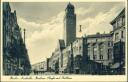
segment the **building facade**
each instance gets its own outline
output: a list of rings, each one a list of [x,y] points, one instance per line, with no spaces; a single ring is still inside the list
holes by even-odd
[[[65,45],[64,40],[60,39],[59,40],[58,44],[59,56],[59,72],[60,74],[63,70],[63,56],[62,52],[65,48]]]
[[[26,75],[30,74],[31,71],[31,67],[28,55],[27,49],[25,44],[25,40],[23,41],[21,33],[21,28],[19,26],[17,22],[16,11],[12,12],[11,11],[11,10],[10,6],[8,2],[4,2],[3,5],[3,74],[6,75]]]
[[[113,19],[110,23],[113,27],[113,32],[112,30],[113,34],[113,45],[114,43],[113,47],[114,51],[113,49],[114,59],[114,64],[112,68],[114,69],[118,69],[118,72],[122,73],[120,74],[124,73],[125,61],[125,49],[126,35],[125,19],[125,8],[117,15],[119,16],[115,16],[117,17]]]
[[[63,73],[73,73],[73,55],[72,48],[72,44],[71,44],[65,48],[62,52],[63,56],[63,64],[60,72]]]
[[[87,59],[87,55],[85,54],[86,50],[85,46],[84,45],[84,40],[85,40],[82,36],[81,38],[77,38],[73,43],[72,45],[73,55],[73,72],[77,74],[81,73],[85,70],[82,69],[83,65],[82,67],[83,64],[81,63],[85,63],[82,61]]]
[[[96,62],[101,63],[104,65],[111,65],[112,64],[113,56],[113,47],[112,34],[102,34],[98,33],[94,35],[89,35],[85,38],[88,38],[86,40],[88,41],[85,41],[85,43],[87,47],[87,53],[89,60],[92,60]]]
[[[51,57],[49,59],[49,64],[48,62],[49,66],[49,71],[52,72],[58,73],[59,71],[59,57],[60,53],[58,48],[56,48],[54,52],[53,52]]]
[[[100,69],[104,69],[104,71],[106,66],[106,69],[111,65],[113,61],[112,62],[113,56],[113,50],[112,35],[110,34],[101,34],[97,33],[97,34],[85,36],[86,37],[77,38],[73,43],[72,49],[73,51],[73,69],[75,74],[93,74],[93,73],[97,74],[101,72],[101,71],[104,72]],[[98,71],[99,69],[100,71],[100,72]]]
[[[32,65],[32,74],[38,75],[41,74],[45,73],[47,70],[47,65],[46,61],[42,61],[44,62],[40,62]]]

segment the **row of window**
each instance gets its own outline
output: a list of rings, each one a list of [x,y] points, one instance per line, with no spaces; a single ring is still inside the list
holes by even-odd
[[[77,46],[73,47],[73,51],[79,51],[77,50],[81,51],[82,49],[82,47],[81,46],[75,47]]]
[[[124,25],[125,25],[125,17],[123,16],[121,17],[116,21],[115,22],[113,25],[114,30],[115,29]]]
[[[119,36],[120,34],[119,33],[115,33],[115,40],[118,40],[124,38],[124,31],[121,31],[121,37]]]
[[[104,53],[104,45],[102,43],[99,47],[99,59],[102,60],[104,59],[104,55],[103,57]],[[93,49],[93,59],[96,60],[97,58],[97,52],[98,50],[96,46],[94,46]],[[111,53],[112,53],[110,49],[108,49],[108,59],[110,59],[110,57]],[[91,51],[89,46],[88,48],[88,56],[92,55],[91,54]],[[106,53],[107,53],[107,52],[106,51]]]

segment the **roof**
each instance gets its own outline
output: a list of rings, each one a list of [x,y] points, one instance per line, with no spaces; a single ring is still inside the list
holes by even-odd
[[[74,8],[74,5],[73,5],[69,2],[66,8],[66,9],[70,8]]]
[[[111,37],[111,34],[101,34],[97,33],[99,34],[88,35],[87,38],[98,38],[107,37]]]
[[[114,19],[109,23],[112,24],[122,15],[125,14],[125,7]]]
[[[67,6],[68,7],[74,8],[74,6],[69,2]]]

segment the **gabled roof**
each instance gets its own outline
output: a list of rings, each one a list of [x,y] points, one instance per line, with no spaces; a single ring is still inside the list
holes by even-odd
[[[120,16],[124,14],[125,16],[125,7],[114,19],[109,23],[112,24],[120,17]]]

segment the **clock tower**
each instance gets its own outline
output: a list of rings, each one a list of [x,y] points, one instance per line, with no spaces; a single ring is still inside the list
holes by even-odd
[[[64,30],[63,34],[64,32],[63,36],[66,47],[67,46],[73,42],[74,40],[75,42],[76,36],[76,16],[75,12],[74,7],[71,3],[69,3],[66,8],[65,11],[64,22],[63,20],[64,24]]]

